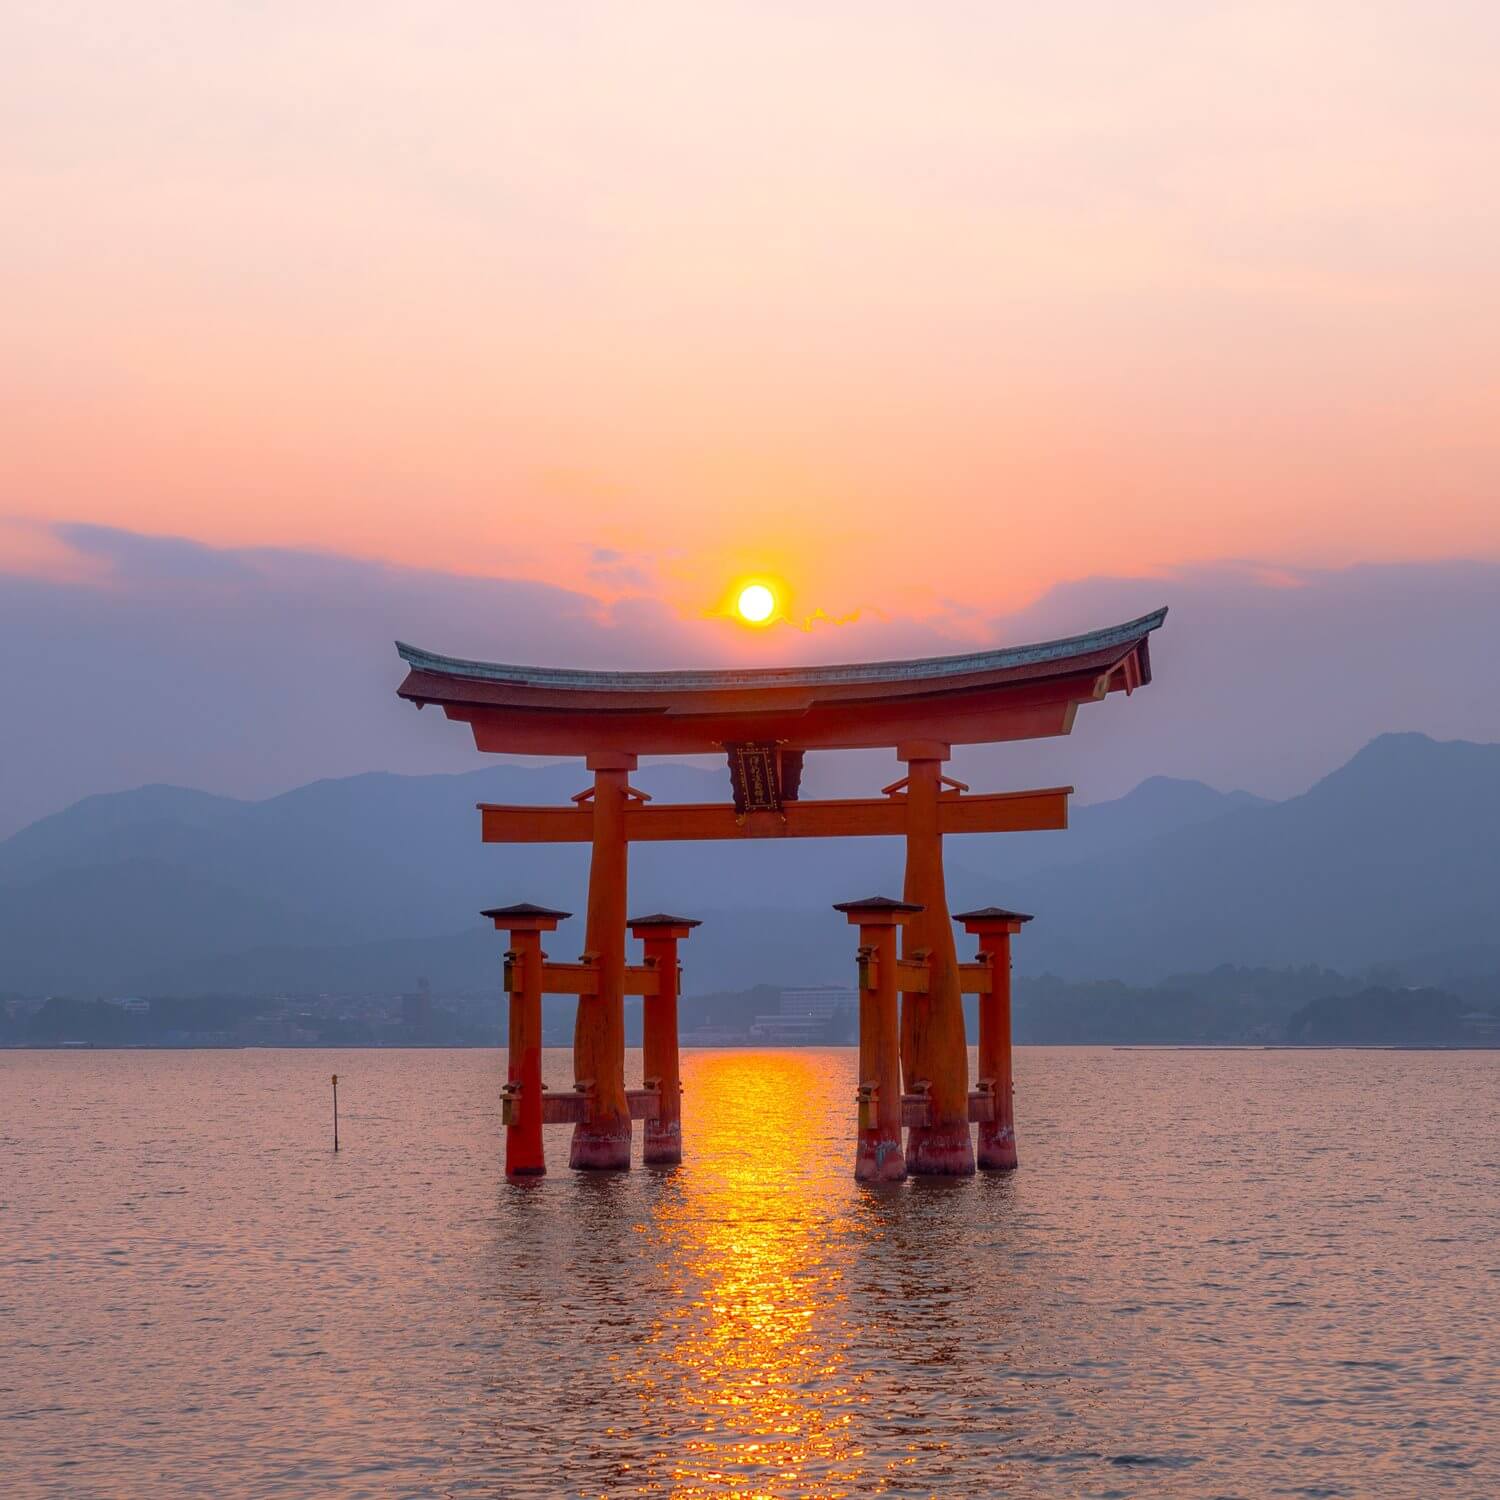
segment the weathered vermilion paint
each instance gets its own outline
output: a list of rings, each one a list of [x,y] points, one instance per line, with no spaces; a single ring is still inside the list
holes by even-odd
[[[898,747],[898,756],[907,763],[907,847],[904,899],[920,907],[903,928],[901,948],[906,959],[927,958],[929,986],[925,992],[903,994],[901,1015],[902,1061],[908,1091],[929,1093],[929,1124],[909,1129],[906,1154],[908,1171],[920,1175],[971,1175],[975,1168],[969,1121],[967,1049],[956,947],[947,905],[938,810],[942,787],[942,768],[949,747],[928,742]]]
[[[916,913],[912,905],[877,898],[863,902],[841,903],[835,909],[845,912],[851,924],[858,925],[860,942],[859,1037],[860,1126],[858,1130],[854,1175],[858,1181],[881,1182],[899,1181],[908,1174],[902,1148],[902,1083],[897,988],[897,928]]]
[[[627,772],[634,768],[635,756],[608,754],[588,757],[595,776],[592,802],[594,813],[585,942],[587,953],[598,969],[598,993],[579,996],[575,1025],[574,1056],[575,1084],[590,1090],[592,1102],[590,1118],[575,1125],[570,1152],[570,1166],[580,1169],[621,1169],[630,1167],[631,1123],[624,1078],[624,1020],[623,1015],[627,886],[627,847],[623,817],[628,791]]]
[[[680,1063],[678,1033],[678,1003],[679,981],[678,941],[687,938],[698,921],[659,915],[630,921],[632,935],[643,942],[645,963],[659,975],[658,993],[646,996],[643,1002],[643,1071],[648,1088],[654,1081],[661,1095],[658,1115],[644,1122],[642,1159],[646,1164],[674,1165],[682,1160]]]

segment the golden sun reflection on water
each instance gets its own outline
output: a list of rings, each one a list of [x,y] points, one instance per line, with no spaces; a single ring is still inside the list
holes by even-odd
[[[686,1400],[702,1413],[695,1436],[661,1456],[676,1495],[796,1493],[799,1481],[816,1482],[819,1493],[835,1493],[857,1473],[860,1452],[851,1432],[853,1404],[843,1380],[843,1269],[836,1251],[848,1207],[827,1193],[829,1153],[840,1145],[823,1137],[836,1082],[816,1054],[734,1053],[701,1057],[690,1071],[685,1111],[703,1160],[716,1166],[685,1181],[681,1197],[663,1203],[664,1272],[677,1280],[674,1314],[655,1322],[636,1381],[644,1402]]]
[[[1500,1054],[1171,1052],[1022,1049],[1025,1165],[1019,1174],[864,1188],[853,1181],[855,1052],[684,1053],[686,1161],[675,1171],[567,1172],[565,1126],[548,1138],[555,1170],[525,1184],[505,1183],[497,1139],[494,1055],[478,1051],[0,1052],[0,1138],[8,1142],[0,1232],[0,1414],[7,1494],[136,1494],[180,1500],[216,1495],[440,1495],[452,1500],[651,1496],[1080,1496],[1213,1494],[1500,1495],[1500,1459],[1481,1415],[1500,1405],[1500,1343],[1492,1335],[1500,1218],[1493,1121]],[[1399,1171],[1367,1106],[1386,1097],[1405,1101]],[[350,1076],[343,1150],[328,1149],[327,1077]],[[571,1055],[557,1048],[543,1062],[555,1088],[571,1083]]]

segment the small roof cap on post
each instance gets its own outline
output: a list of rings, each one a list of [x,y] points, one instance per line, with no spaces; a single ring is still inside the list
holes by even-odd
[[[572,914],[568,912],[544,907],[527,901],[506,906],[481,910],[481,916],[491,919],[497,930],[525,931],[553,931],[560,921],[570,918]]]
[[[953,920],[963,923],[966,931],[977,934],[988,930],[993,931],[999,929],[1013,932],[1018,931],[1021,925],[1034,919],[1032,915],[994,906],[953,914]]]
[[[633,937],[643,940],[647,935],[687,937],[693,928],[703,924],[698,920],[659,912],[626,920]]]
[[[910,915],[921,912],[926,908],[920,904],[897,900],[883,896],[872,896],[858,900],[833,904],[833,909],[845,913],[851,924],[884,925],[904,923]]]

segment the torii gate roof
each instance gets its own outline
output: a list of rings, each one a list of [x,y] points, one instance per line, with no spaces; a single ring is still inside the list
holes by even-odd
[[[397,650],[410,669],[398,695],[420,706],[440,704],[448,717],[470,723],[480,750],[513,753],[577,755],[609,750],[643,754],[706,753],[733,742],[775,740],[800,749],[889,747],[918,738],[962,745],[1069,733],[1077,704],[1150,682],[1148,639],[1167,614],[1166,608],[1128,622],[1068,639],[942,657],[804,667],[611,672],[513,665],[446,657],[397,641]]]

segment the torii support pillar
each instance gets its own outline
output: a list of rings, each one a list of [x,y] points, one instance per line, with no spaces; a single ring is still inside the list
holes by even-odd
[[[1011,974],[1010,940],[1032,916],[995,907],[957,914],[956,918],[978,941],[979,959],[990,968],[990,990],[978,995],[979,1032],[977,1053],[980,1088],[988,1088],[992,1098],[991,1119],[980,1121],[978,1133],[978,1165],[989,1170],[1011,1170],[1018,1166],[1015,1130],[1012,1055]]]
[[[929,1123],[909,1129],[906,1150],[907,1171],[920,1175],[972,1175],[976,1168],[969,1128],[968,1061],[956,945],[947,906],[940,825],[940,800],[944,793],[943,764],[950,754],[949,745],[931,740],[898,744],[896,756],[907,764],[907,777],[886,791],[897,795],[905,786],[907,846],[904,899],[918,908],[902,931],[902,954],[907,960],[927,962],[927,989],[920,993],[903,993],[901,1013],[901,1057],[907,1090],[927,1093],[930,1103]],[[957,796],[961,784],[949,782]]]
[[[902,1180],[908,1173],[902,1149],[902,1116],[903,1110],[897,988],[897,928],[921,909],[912,904],[875,896],[861,901],[835,904],[859,930],[859,1123],[854,1175],[857,1181],[886,1182]]]
[[[506,955],[506,987],[509,992],[507,1081],[503,1094],[506,1133],[505,1168],[507,1177],[544,1175],[541,999],[543,959],[540,934],[554,929],[572,914],[526,903],[486,910],[480,914],[493,920],[496,929],[510,931],[510,948]]]
[[[659,913],[630,920],[631,935],[643,943],[645,964],[659,975],[657,990],[643,999],[643,1065],[647,1091],[655,1086],[659,1099],[657,1116],[644,1120],[642,1160],[648,1164],[673,1165],[682,1161],[680,1072],[678,1030],[679,964],[677,946],[700,923],[695,920]]]
[[[625,937],[627,898],[627,846],[624,814],[631,793],[626,776],[636,765],[636,756],[618,751],[588,755],[587,767],[594,772],[592,844],[584,958],[598,967],[598,992],[579,996],[574,1039],[575,1088],[590,1096],[589,1118],[574,1125],[569,1165],[576,1169],[629,1169],[631,1148],[631,1119],[624,1078],[624,1027]]]

